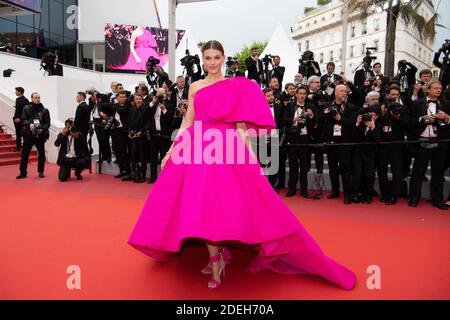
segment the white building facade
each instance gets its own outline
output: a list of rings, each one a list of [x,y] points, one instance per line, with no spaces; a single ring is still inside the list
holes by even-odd
[[[327,5],[316,9],[299,18],[297,22],[291,29],[291,37],[297,43],[300,53],[310,49],[315,55],[315,59],[320,65],[323,74],[326,70],[326,64],[331,61],[336,64],[336,73],[343,69],[341,64],[342,50],[343,16],[344,4],[340,1],[335,1]],[[349,13],[347,35],[346,74],[349,79],[353,79],[353,75],[365,56],[367,47],[376,47],[372,55],[377,57],[376,62],[380,62],[384,68],[386,28],[387,16],[386,11],[379,12],[374,8],[368,14],[367,18],[363,21],[358,12]],[[412,26],[407,27],[400,17],[397,22],[395,56],[395,62],[404,59],[413,64],[420,70],[426,68],[432,69],[433,49],[433,42],[421,40],[418,34],[412,31]],[[427,19],[432,17],[434,10],[425,0],[418,11]]]

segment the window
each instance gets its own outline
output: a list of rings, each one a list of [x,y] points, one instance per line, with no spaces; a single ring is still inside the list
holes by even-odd
[[[362,26],[362,33],[363,35],[367,34],[367,24],[365,21]]]
[[[325,20],[325,17],[322,17],[322,22],[326,21]]]
[[[418,57],[421,58],[422,49],[423,48],[419,47],[419,52]]]
[[[366,45],[367,47],[366,43],[362,43],[361,46],[361,55],[365,55],[366,49]]]
[[[308,22],[306,25],[306,28],[309,28],[310,24]]]
[[[353,26],[351,28],[351,37],[355,37],[355,34],[356,28],[357,27]]]
[[[306,40],[305,43],[305,50],[309,50],[310,43],[309,40]]]
[[[350,53],[350,57],[354,57],[355,55],[355,48],[352,44],[352,46],[350,46],[350,51],[349,49]]]
[[[315,21],[312,23],[317,24],[317,20],[313,20]]]
[[[379,50],[379,40],[374,40],[374,47],[377,48],[373,51],[378,52]]]
[[[342,48],[340,48],[339,51],[339,58],[341,61],[342,57]]]
[[[378,18],[376,19],[374,19],[374,31],[379,31],[380,29],[380,19]]]
[[[334,53],[332,49],[329,53],[329,59],[331,62],[334,61]]]
[[[324,59],[324,54],[322,53],[320,53],[319,58],[320,56],[319,61],[321,63],[323,63]]]
[[[300,41],[298,44],[298,49],[300,53],[302,50],[302,46]]]

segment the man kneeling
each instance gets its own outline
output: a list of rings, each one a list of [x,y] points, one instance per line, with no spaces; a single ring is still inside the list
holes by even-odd
[[[78,131],[74,126],[74,123],[72,119],[68,119],[65,123],[65,127],[58,136],[55,142],[55,147],[60,147],[57,164],[60,166],[59,175],[59,179],[62,183],[71,177],[71,169],[74,167],[77,180],[82,180],[81,172],[87,167],[87,157],[89,153],[85,138],[82,133]]]

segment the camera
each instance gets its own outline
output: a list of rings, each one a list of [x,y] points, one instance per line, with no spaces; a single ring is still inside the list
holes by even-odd
[[[200,59],[198,55],[197,54],[194,56],[190,55],[190,52],[187,48],[186,52],[186,56],[181,59],[180,61],[182,66],[185,67],[188,73],[188,75],[192,72],[193,66],[197,64],[200,64]]]
[[[333,105],[332,105],[327,108],[324,109],[324,114],[329,118],[334,118],[339,112],[339,111],[337,107]]]
[[[104,125],[104,129],[107,130],[112,130],[116,129],[119,123],[115,118],[116,117],[111,116],[108,120],[103,120]]]
[[[314,55],[312,51],[306,50],[302,55],[301,59],[299,59],[299,63],[306,66],[311,66],[312,62],[314,59]]]
[[[53,69],[56,61],[56,54],[55,54],[51,52],[46,52],[42,57],[40,66],[46,71],[50,73]]]
[[[270,63],[271,64],[273,64],[273,56],[270,54],[266,54],[262,60],[263,63],[267,65]]]
[[[442,46],[442,51],[446,53],[448,56],[448,54],[450,51],[450,39],[446,39],[443,45]]]
[[[372,121],[372,114],[368,113],[365,113],[361,115],[362,117],[362,122],[368,122]]]
[[[387,106],[387,109],[388,111],[393,113],[394,114],[400,114],[404,109],[404,107],[399,103],[394,102],[390,102]]]
[[[147,61],[146,63],[147,73],[152,74],[156,73],[155,72],[155,68],[160,62],[160,60],[151,56],[150,56]]]

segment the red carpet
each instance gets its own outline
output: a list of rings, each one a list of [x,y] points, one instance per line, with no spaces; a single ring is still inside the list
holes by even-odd
[[[0,299],[450,299],[450,257],[448,247],[450,236],[450,212],[441,211],[424,202],[415,210],[408,207],[405,201],[391,208],[377,202],[372,205],[358,205],[344,206],[341,200],[305,201],[298,196],[288,199],[284,198],[285,190],[280,194],[328,255],[350,268],[357,274],[358,282],[354,291],[344,291],[315,276],[283,276],[268,272],[252,274],[244,270],[253,253],[232,249],[233,259],[222,286],[214,291],[207,289],[208,276],[201,275],[200,270],[207,261],[206,246],[187,246],[181,256],[173,259],[167,264],[157,263],[132,248],[126,243],[151,186],[120,182],[107,175],[85,175],[85,181],[57,182],[57,166],[47,164],[46,179],[37,179],[36,164],[30,164],[28,180],[15,181],[19,168],[9,166],[0,168]],[[371,264],[381,267],[381,290],[369,290],[366,285],[367,269]],[[71,265],[78,265],[81,269],[81,290],[68,290],[66,268]]]

